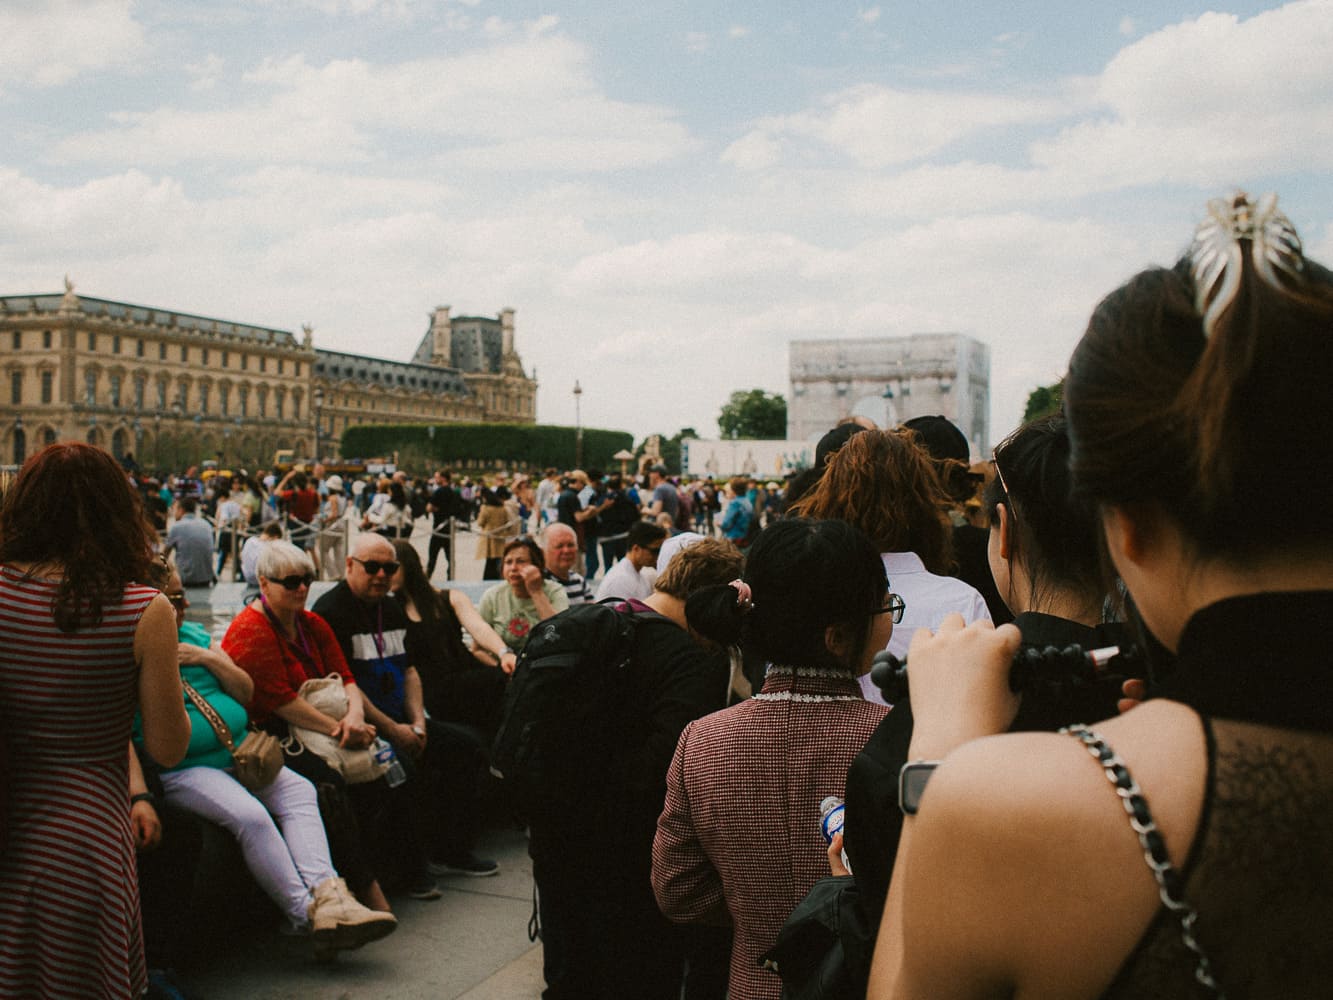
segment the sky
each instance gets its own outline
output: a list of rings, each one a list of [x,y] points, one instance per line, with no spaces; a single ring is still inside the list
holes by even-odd
[[[538,383],[538,421],[573,425],[578,381],[583,425],[669,435],[689,426],[708,438],[731,391],[758,388],[787,395],[789,340],[960,332],[991,346],[991,442],[1018,425],[1028,392],[1059,377],[1096,301],[1142,267],[1169,263],[1185,249],[1209,199],[1233,189],[1276,192],[1314,259],[1333,259],[1333,0],[1205,6],[1180,0],[838,3],[581,0],[577,3],[398,0],[0,0],[0,294],[58,292],[67,273],[80,294],[294,331],[310,322],[318,347],[407,361],[438,304],[466,316],[516,309],[516,347]]]

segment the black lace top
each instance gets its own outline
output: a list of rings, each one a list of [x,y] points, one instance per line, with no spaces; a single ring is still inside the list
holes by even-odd
[[[1333,591],[1262,595],[1224,600],[1195,614],[1182,635],[1176,668],[1158,694],[1189,705],[1201,715],[1207,736],[1208,784],[1201,821],[1184,870],[1185,899],[1198,910],[1197,935],[1227,998],[1288,998],[1328,996],[1333,975],[1333,775]],[[1183,998],[1209,995],[1194,982],[1195,961],[1182,943],[1178,919],[1161,910],[1105,995],[1111,998]]]

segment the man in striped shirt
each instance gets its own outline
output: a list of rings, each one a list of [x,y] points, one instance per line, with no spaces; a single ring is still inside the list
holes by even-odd
[[[573,570],[579,556],[577,536],[573,528],[558,522],[546,526],[543,532],[543,552],[546,564],[545,577],[563,586],[570,605],[591,602],[592,591],[584,577]]]

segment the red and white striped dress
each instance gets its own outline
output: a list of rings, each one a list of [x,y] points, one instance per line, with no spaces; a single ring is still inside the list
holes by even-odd
[[[56,583],[37,579],[24,581],[21,573],[5,565],[0,568],[0,736],[4,741],[10,770],[4,810],[8,840],[0,857],[0,997],[138,997],[146,984],[135,857],[129,825],[127,747],[137,702],[137,670],[133,655],[133,638],[140,616],[157,591],[147,587],[127,586],[121,601],[105,608],[101,624],[71,634],[58,631],[50,610]]]

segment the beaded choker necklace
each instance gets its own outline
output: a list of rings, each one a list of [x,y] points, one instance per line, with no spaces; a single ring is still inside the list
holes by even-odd
[[[797,677],[832,679],[852,679],[850,674],[845,671],[823,668],[777,664],[769,664],[766,669],[765,677],[784,677],[788,676]]]

